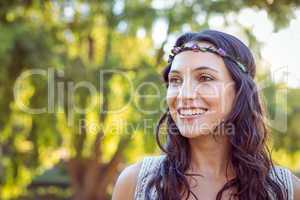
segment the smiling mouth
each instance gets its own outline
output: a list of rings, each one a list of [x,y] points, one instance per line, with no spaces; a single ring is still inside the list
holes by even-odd
[[[204,114],[209,110],[205,108],[179,108],[177,111],[180,117],[183,118],[193,118],[198,117]]]

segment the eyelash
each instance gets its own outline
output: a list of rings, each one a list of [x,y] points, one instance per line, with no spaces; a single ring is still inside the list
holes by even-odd
[[[206,75],[204,75],[203,74],[199,76],[198,79],[200,81],[211,81],[215,79],[210,76]],[[174,82],[181,79],[176,77],[171,77],[169,80],[170,83],[176,83]],[[205,80],[201,80],[201,78],[205,78]],[[209,80],[207,80],[208,77]]]
[[[169,78],[169,83],[174,83],[178,80],[181,80],[179,78],[173,77],[171,78]]]
[[[205,78],[209,78],[209,80],[203,80],[206,81],[210,81],[214,80],[211,76],[205,75],[200,75],[199,78],[200,81],[200,78],[204,77]]]

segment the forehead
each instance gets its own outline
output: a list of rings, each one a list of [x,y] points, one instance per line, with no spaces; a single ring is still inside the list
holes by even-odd
[[[215,54],[208,52],[203,52],[183,51],[175,56],[173,61],[172,64],[170,72],[173,73],[173,72],[178,73],[183,73],[187,71],[192,71],[197,68],[201,68],[218,72],[219,73],[228,74],[228,71],[224,63],[223,58]],[[207,47],[212,46],[210,43],[204,42],[199,42],[198,45],[202,47]]]

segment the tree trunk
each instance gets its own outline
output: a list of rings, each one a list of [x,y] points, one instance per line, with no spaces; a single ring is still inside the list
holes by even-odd
[[[70,159],[67,163],[67,168],[69,172],[71,180],[71,186],[74,195],[73,200],[107,200],[107,191],[108,187],[115,179],[118,173],[119,165],[122,161],[123,157],[122,154],[124,149],[127,145],[131,137],[127,136],[129,137],[125,137],[119,142],[117,150],[114,155],[110,162],[106,164],[102,164],[95,158],[76,158]]]
[[[103,171],[98,163],[93,160],[87,159],[73,159],[68,162],[68,169],[70,174],[71,182],[71,187],[73,191],[73,200],[106,200],[105,195],[106,197],[107,186],[103,187],[103,185],[101,188],[100,176],[103,172],[101,171]],[[99,191],[103,192],[99,194]]]

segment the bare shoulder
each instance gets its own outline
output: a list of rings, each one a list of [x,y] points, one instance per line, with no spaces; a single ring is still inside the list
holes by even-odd
[[[142,162],[139,162],[135,163],[126,167],[121,173],[118,178],[114,187],[113,195],[112,196],[112,200],[130,200],[134,199],[134,195],[137,182],[138,175],[141,167]]]
[[[294,200],[300,200],[300,179],[296,176],[293,174],[292,173],[292,177],[294,192]]]

